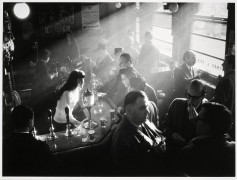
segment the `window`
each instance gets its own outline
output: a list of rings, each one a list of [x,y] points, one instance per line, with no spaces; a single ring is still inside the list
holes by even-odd
[[[199,11],[194,17],[194,21],[192,26],[191,35],[190,49],[194,50],[197,55],[197,62],[194,66],[201,70],[206,71],[215,76],[224,75],[222,68],[222,64],[225,56],[226,36],[227,24],[227,16],[228,12],[226,3],[201,3]]]
[[[138,43],[140,43],[140,18],[138,15],[136,18],[136,26],[135,30],[136,28],[135,34],[135,38]],[[141,7],[140,8],[140,3],[138,2],[136,2],[135,7],[135,12],[139,12]]]
[[[163,55],[165,55],[167,57],[172,58],[172,51],[173,39],[171,25],[172,27],[172,15],[170,12],[163,9],[163,6],[161,6],[154,14],[153,16],[152,23],[153,41],[154,43],[158,48],[161,54],[161,61],[163,59],[162,56]]]
[[[173,39],[171,25],[172,27],[172,15],[170,11],[166,10],[163,9],[163,5],[162,3],[158,3],[158,8],[155,12],[152,17],[152,27],[153,39],[153,43],[156,45],[160,52],[161,56],[161,62],[162,60],[163,59],[167,59],[167,57],[171,59],[172,57],[172,51]],[[140,25],[141,21],[139,16],[137,16],[136,19],[136,31],[135,36],[136,34],[136,39],[139,43],[141,34],[140,29]],[[135,8],[136,10],[140,10],[140,4],[141,3],[137,2]]]

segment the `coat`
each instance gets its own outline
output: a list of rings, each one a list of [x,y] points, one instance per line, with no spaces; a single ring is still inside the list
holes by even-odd
[[[57,161],[51,153],[48,145],[44,142],[35,139],[31,134],[27,133],[15,133],[10,137],[8,137],[3,140],[3,175],[6,176],[46,176],[51,175],[55,172],[57,165]]]
[[[171,104],[169,107],[168,113],[167,113],[165,121],[163,123],[164,131],[166,136],[170,139],[172,134],[175,132],[180,134],[186,141],[187,142],[191,140],[192,138],[196,137],[196,125],[189,120],[188,115],[187,106],[188,108],[187,99],[181,98],[176,98]],[[199,105],[198,109],[197,107],[197,112],[199,112],[201,108],[201,105]],[[208,100],[204,99],[203,99],[202,103],[203,103]]]
[[[179,170],[185,173],[190,176],[215,177],[231,176],[235,176],[235,142],[229,141],[227,136],[222,135],[220,136],[208,136],[198,137],[194,139],[187,145],[180,150],[177,160],[177,166]]]
[[[114,161],[115,166],[120,173],[120,175],[147,175],[146,173],[152,172],[153,168],[158,168],[159,161],[162,159],[162,154],[156,154],[153,149],[153,145],[150,143],[154,141],[153,140],[136,127],[124,116],[121,122],[117,128],[113,136],[112,141],[112,150],[111,148],[113,163]],[[153,123],[146,121],[144,125],[153,135],[153,137],[159,137],[163,136],[161,132],[155,127]]]
[[[190,72],[188,68],[184,62],[183,64],[176,68],[175,67],[174,74],[175,91],[175,97],[178,98],[183,98],[185,97],[186,87],[191,80],[196,76],[197,76],[197,72],[192,68],[193,69],[192,74]]]
[[[217,84],[213,100],[211,100],[225,105],[232,113],[233,117],[236,117],[234,116],[235,112],[235,70],[228,72],[224,77],[220,79],[219,83]]]

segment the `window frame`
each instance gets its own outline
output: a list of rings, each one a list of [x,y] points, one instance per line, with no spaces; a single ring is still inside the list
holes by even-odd
[[[205,53],[194,49],[191,47],[192,35],[193,35],[210,39],[212,39],[220,41],[224,41],[225,42],[225,46],[226,48],[227,38],[227,27],[226,25],[226,30],[225,39],[220,38],[216,37],[214,37],[206,35],[195,33],[191,30],[190,35],[190,49],[197,53],[219,60],[224,61],[224,58],[217,57],[210,54]],[[193,21],[192,23],[193,25],[195,21],[206,22],[208,22],[218,24],[226,24],[227,26],[228,16],[227,18],[214,16],[196,15],[194,15]],[[218,76],[217,76],[210,72],[207,72],[213,77],[217,77],[224,74],[222,69],[222,73],[221,71]],[[200,71],[204,71],[205,70],[199,69]],[[227,8],[227,4],[226,2],[226,6]],[[224,51],[225,53],[225,48]],[[225,57],[225,54],[224,55]]]
[[[170,56],[166,54],[162,54],[160,51],[160,61],[167,64],[170,62],[168,61],[172,59],[173,43],[172,26],[172,13],[170,11],[166,10],[160,11],[161,10],[157,10],[153,13],[158,14],[163,14],[171,16],[171,22],[170,27],[164,26],[159,26],[152,23],[151,25],[152,27],[152,33],[153,31],[153,27],[159,27],[157,28],[167,29],[171,31],[172,41],[172,42],[166,41],[153,36],[153,42],[154,40],[159,42],[164,43],[171,45],[171,52]]]

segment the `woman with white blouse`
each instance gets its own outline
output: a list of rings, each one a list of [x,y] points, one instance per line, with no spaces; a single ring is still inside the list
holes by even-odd
[[[80,123],[77,119],[73,117],[72,113],[75,106],[79,101],[80,99],[80,92],[82,89],[84,85],[84,80],[85,74],[83,71],[79,70],[75,70],[71,72],[67,81],[60,90],[59,93],[59,98],[57,102],[57,104],[56,111],[54,117],[54,123],[55,131],[62,131],[66,129],[67,119],[66,121],[65,107],[69,107],[69,121],[72,126],[76,127],[80,125]]]

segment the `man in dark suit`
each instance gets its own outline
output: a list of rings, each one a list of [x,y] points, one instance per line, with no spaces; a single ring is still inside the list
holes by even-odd
[[[205,91],[205,87],[200,80],[192,80],[188,86],[187,85],[186,96],[188,98],[178,98],[174,99],[172,103],[170,104],[168,112],[165,120],[162,124],[163,126],[164,132],[167,138],[167,150],[175,151],[183,146],[191,140],[192,138],[196,137],[197,115],[201,108],[202,103],[206,101],[207,101],[204,97],[206,92]]]
[[[199,79],[199,76],[198,76],[196,71],[193,68],[196,62],[196,56],[193,51],[189,50],[184,53],[183,58],[184,63],[178,67],[176,69],[175,67],[174,73],[175,91],[175,97],[177,98],[181,98],[185,97],[185,89],[187,85],[191,80],[195,79]]]
[[[35,79],[33,88],[33,92],[32,92],[34,97],[37,98],[38,95],[42,96],[43,93],[50,87],[51,83],[50,83],[52,78],[51,77],[49,72],[50,70],[48,64],[48,63],[50,59],[51,52],[49,50],[45,49],[39,51],[39,60],[36,65],[35,72]]]
[[[48,64],[50,59],[51,52],[50,51],[46,49],[43,49],[39,51],[39,60],[36,65],[35,70],[35,78],[33,83],[32,92],[33,100],[35,104],[42,101],[42,99],[49,95],[49,94],[55,90],[56,86],[60,81],[55,77],[58,77],[58,73],[56,72],[50,74],[50,68]]]
[[[159,115],[158,117],[159,111],[157,107],[157,98],[155,92],[155,91],[151,86],[146,83],[143,77],[137,76],[139,77],[131,77],[129,80],[129,85],[128,89],[129,91],[136,90],[140,90],[145,92],[149,100],[149,108],[150,114],[149,112],[148,118],[150,121],[154,123],[157,128],[159,127]]]
[[[217,84],[214,96],[212,100],[209,101],[212,101],[217,102],[223,104],[231,111],[232,115],[232,129],[231,136],[234,140],[235,136],[235,56],[233,55],[227,55],[225,58],[225,60],[222,65],[223,66],[224,76],[224,77],[220,79],[219,83]]]
[[[197,134],[199,135],[186,145],[179,153],[177,167],[180,171],[185,173],[190,176],[215,177],[231,176],[234,177],[235,175],[235,142],[230,140],[229,136],[226,134],[230,131],[231,118],[231,114],[229,110],[223,105],[216,103],[212,102],[208,102],[203,104],[199,113],[199,117],[197,127]]]
[[[125,114],[121,122],[117,128],[113,136],[112,143],[112,157],[116,167],[114,167],[118,169],[119,175],[125,176],[150,175],[157,174],[161,173],[161,164],[165,149],[165,145],[163,141],[163,136],[161,132],[157,129],[153,123],[147,121],[149,111],[148,106],[148,99],[146,95],[143,91],[134,90],[128,93],[125,98],[124,103]]]
[[[36,140],[30,132],[34,125],[34,118],[33,111],[29,108],[23,105],[19,105],[14,108],[11,115],[12,124],[13,128],[13,132],[11,136],[3,139],[3,176],[46,176],[53,175],[55,169],[54,169],[57,165],[55,159],[51,153],[47,144],[39,140]]]

